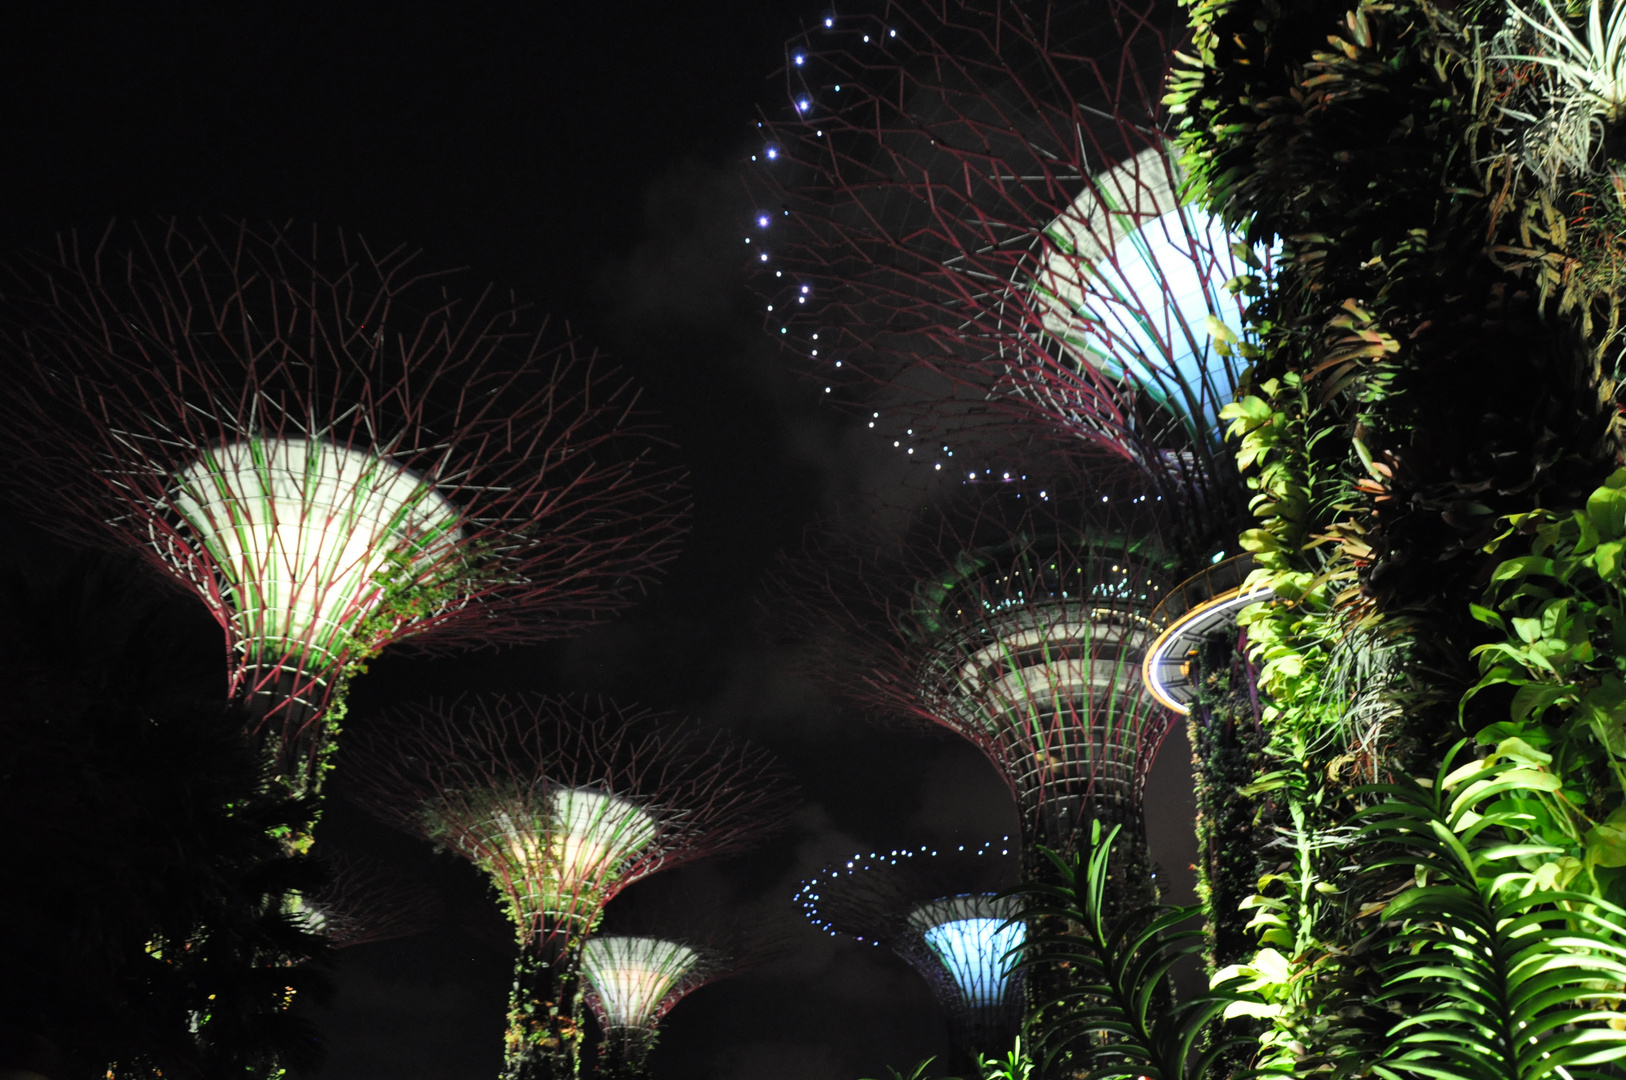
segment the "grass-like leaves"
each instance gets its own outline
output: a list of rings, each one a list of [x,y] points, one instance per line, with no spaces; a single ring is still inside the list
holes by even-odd
[[[1626,989],[1626,911],[1591,894],[1544,888],[1542,869],[1560,850],[1529,839],[1540,834],[1541,803],[1529,797],[1528,784],[1536,774],[1513,763],[1474,762],[1452,771],[1453,753],[1428,788],[1408,779],[1368,789],[1384,801],[1362,813],[1358,847],[1379,856],[1367,864],[1376,872],[1407,870],[1415,882],[1394,898],[1383,913],[1389,946],[1385,997],[1404,1017],[1392,1028],[1390,1052],[1371,1071],[1387,1080],[1595,1080],[1623,1075],[1608,1064],[1626,1058],[1626,1015],[1617,1010]]]
[[[1088,855],[1073,864],[1042,848],[1058,874],[1055,884],[1029,884],[1022,886],[1030,928],[1024,965],[1065,965],[1072,976],[1068,988],[1039,1011],[1052,1018],[1036,1035],[1047,1073],[1058,1057],[1069,1052],[1084,1064],[1086,1080],[1198,1080],[1231,1042],[1202,1047],[1204,1033],[1229,1004],[1244,997],[1221,989],[1172,1006],[1171,970],[1183,957],[1200,955],[1204,938],[1195,921],[1200,909],[1164,906],[1129,912],[1109,925],[1104,912],[1109,856],[1117,828],[1102,839],[1098,829]]]

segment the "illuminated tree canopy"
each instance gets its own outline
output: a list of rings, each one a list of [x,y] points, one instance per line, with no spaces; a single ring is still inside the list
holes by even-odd
[[[1016,967],[1026,932],[1018,900],[995,897],[994,892],[1015,884],[1020,860],[1017,846],[1006,840],[953,848],[919,847],[859,854],[821,868],[796,894],[806,918],[819,928],[893,950],[919,972],[948,1013],[958,1042],[969,1050],[996,1054],[1007,1050],[1022,1018],[1022,978]]]
[[[1174,8],[1135,2],[1033,6],[950,0],[932,4],[888,4],[880,14],[829,16],[786,43],[782,105],[764,113],[751,176],[758,208],[750,227],[752,267],[768,330],[801,369],[865,410],[902,415],[889,433],[944,466],[948,447],[939,443],[988,410],[1040,426],[1133,465],[1145,489],[1182,501],[1200,522],[1196,547],[1233,531],[1244,504],[1217,412],[1234,394],[1245,364],[1242,314],[1250,296],[1226,285],[1263,272],[1269,258],[1191,203],[1160,104],[1170,47],[1179,34]]]
[[[1049,500],[1019,500],[997,489],[950,510],[925,512],[900,534],[816,538],[805,553],[781,563],[769,612],[806,651],[808,669],[873,719],[944,726],[978,747],[1004,778],[1021,810],[1025,839],[1066,848],[1082,823],[1095,818],[1138,823],[1146,774],[1173,719],[1142,684],[1142,659],[1155,630],[1149,615],[1169,586],[1166,558],[1153,540],[1131,540],[1154,515],[1063,507],[1059,489]]]
[[[487,875],[501,898],[520,947],[509,1011],[506,1078],[523,1080],[574,1075],[582,1032],[579,1012],[582,951],[609,901],[629,885],[663,869],[748,846],[782,826],[796,802],[794,791],[765,751],[666,717],[593,698],[471,696],[403,710],[360,733],[344,775],[354,776],[361,800],[379,816],[469,860]]]
[[[203,598],[225,630],[233,658],[230,691],[250,708],[252,729],[280,737],[281,769],[299,785],[309,785],[326,741],[318,720],[350,671],[394,641],[441,649],[564,636],[628,603],[675,550],[687,506],[676,474],[655,465],[632,385],[575,341],[487,288],[460,299],[451,274],[430,272],[406,249],[379,250],[348,234],[231,222],[171,223],[111,229],[99,238],[64,237],[55,251],[14,258],[0,284],[0,346],[20,378],[5,405],[14,487],[41,522],[78,540],[127,545]]]

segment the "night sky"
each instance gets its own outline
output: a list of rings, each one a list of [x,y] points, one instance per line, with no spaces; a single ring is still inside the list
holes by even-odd
[[[1016,815],[1004,786],[975,750],[944,733],[880,731],[843,712],[795,673],[794,658],[762,644],[755,596],[763,570],[814,519],[895,489],[906,466],[775,361],[743,285],[745,196],[739,176],[758,107],[775,105],[771,79],[787,35],[825,11],[788,0],[643,8],[600,4],[361,2],[340,3],[71,5],[10,3],[0,21],[0,252],[38,245],[64,229],[100,230],[111,217],[218,214],[345,226],[377,244],[421,246],[430,265],[469,267],[468,286],[494,281],[575,328],[632,372],[692,476],[696,522],[684,554],[640,608],[580,641],[431,661],[387,654],[355,688],[353,713],[465,689],[595,691],[712,720],[773,747],[803,786],[807,804],[792,828],[758,852],[646,880],[614,904],[630,909],[779,907],[795,939],[788,959],[696,992],[668,1017],[654,1067],[658,1077],[728,1080],[852,1080],[947,1051],[945,1022],[914,972],[882,951],[821,937],[796,922],[790,899],[801,879],[825,861],[881,846],[980,841],[1016,831]],[[313,1011],[329,1042],[323,1080],[486,1080],[498,1071],[509,958],[491,896],[471,867],[387,829],[335,799],[318,840],[367,848],[433,885],[447,903],[440,927],[419,937],[344,950],[330,1007]],[[1178,732],[1165,746],[1148,800],[1152,844],[1176,902],[1188,902],[1193,847],[1188,752]],[[43,558],[48,546],[20,525],[11,531],[13,558]]]

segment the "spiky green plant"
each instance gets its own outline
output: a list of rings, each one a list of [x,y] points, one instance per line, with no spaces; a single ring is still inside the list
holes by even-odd
[[[1160,905],[1129,912],[1109,924],[1106,917],[1110,851],[1119,831],[1116,826],[1104,836],[1096,824],[1088,852],[1071,862],[1042,849],[1054,867],[1056,884],[1032,883],[1020,888],[1027,901],[1024,914],[1032,926],[1047,928],[1030,934],[1027,967],[1040,963],[1069,966],[1075,976],[1048,1012],[1059,1019],[1037,1035],[1045,1072],[1062,1056],[1070,1054],[1092,1080],[1200,1080],[1213,1062],[1233,1045],[1226,1041],[1203,1042],[1213,1020],[1247,996],[1222,987],[1169,1008],[1164,1005],[1173,998],[1171,971],[1181,959],[1201,953],[1203,934],[1193,925],[1200,908]]]
[[[1514,59],[1546,66],[1573,91],[1576,100],[1586,103],[1592,113],[1607,122],[1615,122],[1626,107],[1626,5],[1614,6],[1605,25],[1600,0],[1590,0],[1587,13],[1586,41],[1581,39],[1549,0],[1539,0],[1547,16],[1547,22],[1539,21],[1516,3],[1509,3],[1509,14],[1536,32],[1540,40],[1553,49],[1556,55],[1498,55],[1498,59]]]

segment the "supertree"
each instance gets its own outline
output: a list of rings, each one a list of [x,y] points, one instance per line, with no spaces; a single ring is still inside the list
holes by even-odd
[[[898,533],[876,530],[812,539],[805,552],[781,562],[768,611],[800,643],[808,668],[869,718],[944,727],[976,745],[1004,779],[1019,807],[1029,871],[1044,872],[1037,845],[1071,851],[1091,821],[1124,824],[1134,850],[1123,884],[1134,894],[1145,868],[1141,808],[1145,777],[1173,717],[1150,696],[1140,677],[1144,650],[1156,631],[1149,616],[1168,587],[1167,557],[1155,540],[1156,503],[1134,496],[1120,510],[1107,494],[1068,495],[1058,488],[1021,491],[998,484],[921,513]]]
[[[639,933],[617,931],[590,938],[584,949],[585,1002],[599,1024],[600,1038],[596,1075],[631,1080],[649,1076],[649,1055],[658,1041],[660,1025],[669,1011],[698,989],[788,954],[792,940],[782,919],[732,909],[726,922],[716,914],[688,915],[665,913],[658,919],[645,918],[636,924]]]
[[[602,1035],[598,1075],[609,1077],[646,1077],[649,1052],[657,1039],[660,1020],[688,993],[714,978],[712,954],[686,941],[660,937],[605,935],[589,939],[583,951],[583,969],[586,981],[585,1001],[598,1023]]]
[[[389,725],[369,729],[358,742],[357,796],[380,816],[471,861],[491,879],[513,924],[519,948],[509,1010],[504,1077],[508,1080],[538,1080],[576,1075],[582,1031],[579,1013],[582,949],[608,902],[627,886],[655,872],[747,845],[782,825],[795,797],[765,751],[652,714],[593,699],[472,697],[402,710]]]
[[[996,894],[1016,884],[1019,859],[1009,838],[972,847],[900,849],[862,854],[825,866],[803,884],[797,899],[808,919],[820,929],[891,949],[922,975],[949,1016],[958,1050],[974,1060],[979,1055],[996,1056],[1009,1050],[1022,1020],[1022,974],[1017,968],[1025,932],[1019,900]]]
[[[769,330],[795,364],[855,407],[912,457],[951,471],[977,450],[1010,453],[1010,440],[1049,430],[1053,449],[1077,448],[1114,458],[1138,476],[1139,488],[1183,509],[1182,528],[1169,538],[1187,578],[1158,620],[1169,631],[1148,652],[1147,682],[1164,705],[1185,714],[1195,698],[1197,647],[1269,591],[1245,586],[1253,562],[1236,550],[1248,503],[1219,419],[1256,349],[1243,332],[1243,315],[1268,272],[1270,257],[1193,204],[1160,98],[1180,27],[1176,5],[1145,0],[1019,5],[983,0],[891,0],[867,14],[832,15],[786,42],[783,100],[764,113],[752,187],[759,204],[752,227],[752,263]]]
[[[300,910],[306,915],[306,924],[324,936],[334,947],[341,948],[415,935],[433,927],[443,908],[439,899],[428,887],[388,867],[382,861],[343,849],[336,853],[324,850],[320,861],[328,876],[321,887],[300,898]]]
[[[784,101],[763,114],[751,185],[758,204],[749,243],[769,331],[801,368],[879,421],[882,409],[902,416],[886,434],[942,468],[952,465],[943,435],[977,409],[1047,428],[1132,465],[1146,490],[1184,507],[1191,555],[1233,544],[1245,502],[1218,414],[1234,395],[1250,345],[1239,338],[1243,309],[1267,258],[1192,204],[1160,103],[1177,25],[1177,6],[1145,0],[1020,5],[983,0],[890,0],[867,14],[831,15],[786,43]]]
[[[442,649],[567,635],[622,605],[674,551],[685,510],[677,475],[651,465],[632,386],[572,339],[486,289],[464,300],[406,249],[379,250],[343,232],[229,222],[185,225],[170,220],[152,228],[112,227],[98,238],[62,237],[55,251],[14,257],[0,283],[0,347],[13,370],[3,426],[18,498],[48,526],[76,540],[125,545],[205,601],[225,632],[231,663],[228,687],[290,788],[318,788],[347,678],[387,645],[403,640]]]

